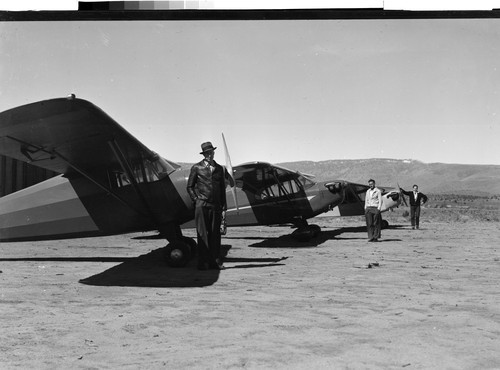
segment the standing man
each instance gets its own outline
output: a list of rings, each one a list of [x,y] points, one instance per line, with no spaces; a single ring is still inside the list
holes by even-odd
[[[222,269],[221,248],[221,237],[220,228],[223,215],[226,211],[225,174],[224,168],[214,161],[215,148],[210,141],[201,144],[202,151],[200,154],[204,155],[204,159],[198,163],[194,164],[191,169],[187,185],[187,190],[191,198],[195,204],[195,220],[197,231],[198,255],[198,269],[202,270],[211,269]]]
[[[400,189],[402,193],[408,196],[410,201],[410,212],[412,229],[419,229],[419,222],[420,218],[421,204],[425,204],[428,200],[428,197],[424,194],[418,191],[418,186],[413,184],[413,192],[403,190],[402,188]]]
[[[365,215],[369,242],[378,242],[381,235],[381,220],[382,195],[381,190],[375,187],[375,182],[372,178],[368,182],[369,188],[366,193],[365,200]]]

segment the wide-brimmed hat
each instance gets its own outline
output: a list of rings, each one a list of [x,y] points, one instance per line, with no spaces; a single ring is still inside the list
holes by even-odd
[[[211,142],[205,142],[201,144],[202,153],[201,151],[200,154],[204,154],[205,152],[215,150],[216,148],[215,146],[214,148]]]

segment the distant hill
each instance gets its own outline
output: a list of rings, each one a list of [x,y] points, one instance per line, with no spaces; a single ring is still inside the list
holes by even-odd
[[[500,165],[475,165],[432,163],[425,163],[414,160],[374,159],[364,159],[362,160],[330,160],[317,162],[307,161],[279,163],[279,165],[287,168],[316,176],[317,181],[340,179],[365,184],[371,178],[375,179],[378,185],[394,185],[398,183],[406,190],[411,190],[413,184],[417,183],[422,192],[432,194],[446,194],[495,195],[500,194]]]
[[[476,165],[433,163],[426,163],[415,160],[381,159],[361,159],[359,160],[329,160],[316,162],[312,161],[304,161],[277,163],[272,163],[292,170],[296,170],[306,174],[314,175],[317,181],[336,180],[344,180],[364,184],[371,178],[375,179],[378,185],[395,186],[399,183],[405,190],[411,190],[413,184],[418,184],[421,191],[430,194],[449,194],[487,196],[500,195],[500,165]],[[193,164],[177,162],[184,168],[190,168]]]

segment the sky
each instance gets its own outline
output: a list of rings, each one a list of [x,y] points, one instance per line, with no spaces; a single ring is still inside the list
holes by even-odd
[[[201,159],[200,144],[209,140],[217,147],[216,160],[224,164],[222,133],[225,137],[233,165],[253,161],[277,163],[305,160],[388,158],[448,163],[500,165],[500,19],[452,19],[329,20],[160,21],[56,21],[0,22],[0,111],[36,101],[66,96],[72,93],[97,105],[149,148],[172,161],[193,163]]]

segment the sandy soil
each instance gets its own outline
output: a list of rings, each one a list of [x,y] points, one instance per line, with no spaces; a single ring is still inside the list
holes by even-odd
[[[413,231],[404,220],[383,231],[382,243],[367,243],[364,225],[356,218],[317,218],[324,231],[316,241],[304,244],[291,240],[288,227],[232,228],[222,242],[229,248],[224,271],[196,271],[194,264],[182,269],[168,268],[161,259],[163,241],[137,238],[139,234],[102,238],[25,243],[0,243],[0,369],[7,369],[314,369],[500,369],[500,299],[498,282],[500,277],[499,226],[498,222],[422,223],[422,229]]]

